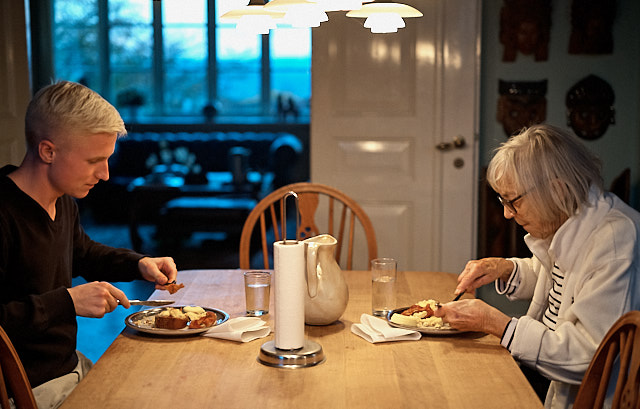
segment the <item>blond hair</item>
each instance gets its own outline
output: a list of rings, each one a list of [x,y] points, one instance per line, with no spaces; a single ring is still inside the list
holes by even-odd
[[[502,190],[507,186],[516,190],[517,194],[526,194],[543,219],[550,223],[572,216],[583,206],[587,204],[590,188],[594,186],[603,192],[603,182],[601,174],[601,160],[584,146],[574,135],[562,129],[546,124],[542,124],[529,127],[511,138],[497,149],[489,165],[487,172],[487,180],[494,190]]]
[[[59,81],[43,88],[37,92],[28,106],[25,118],[25,132],[28,150],[35,149],[40,141],[51,137],[57,133],[65,134],[82,132],[87,134],[108,133],[116,133],[118,137],[126,135],[125,123],[116,109],[96,92],[83,85],[74,82],[64,81]]]

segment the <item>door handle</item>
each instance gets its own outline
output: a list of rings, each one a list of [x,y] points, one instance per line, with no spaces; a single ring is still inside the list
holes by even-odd
[[[441,151],[447,151],[453,149],[461,149],[465,147],[466,143],[466,142],[463,136],[458,135],[454,137],[452,142],[442,142],[436,145],[436,148]]]

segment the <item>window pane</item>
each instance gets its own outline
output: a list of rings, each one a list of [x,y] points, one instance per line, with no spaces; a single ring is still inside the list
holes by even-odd
[[[163,109],[165,115],[201,115],[202,109],[207,103],[207,45],[206,2],[202,0],[194,0],[187,2],[180,0],[162,1],[164,56],[164,94]]]
[[[200,116],[203,108],[207,104],[206,91],[206,72],[202,70],[191,72],[171,70],[165,74],[165,79],[166,83],[163,107],[164,113],[170,116],[177,115]]]
[[[207,56],[207,40],[205,28],[166,28],[163,30],[164,36],[164,57],[168,69],[185,69],[189,70],[206,68]]]
[[[218,75],[217,79],[218,101],[220,103],[221,115],[259,115],[261,110],[261,44],[259,35],[249,35],[237,32],[234,28],[219,28],[216,32],[217,45]]]
[[[281,28],[270,31],[270,54],[272,98],[276,99],[273,105],[279,114],[287,113],[294,117],[309,115],[311,92],[311,29],[292,29]]]
[[[54,13],[54,20],[55,24],[72,25],[78,24],[84,26],[92,26],[98,24],[98,11],[97,0],[55,0],[53,7]]]
[[[147,72],[126,71],[112,72],[111,79],[111,88],[115,97],[115,104],[122,116],[125,122],[130,121],[138,116],[152,115],[151,90],[153,89],[152,78]]]
[[[112,24],[151,24],[152,20],[152,2],[147,0],[108,0],[109,14],[109,19]]]
[[[163,25],[178,23],[189,23],[201,25],[206,24],[206,0],[162,0],[162,7]]]
[[[97,0],[58,0],[53,4],[54,20],[54,34],[53,42],[55,49],[54,53],[55,57],[54,64],[55,78],[81,82],[95,89],[99,86],[99,73],[98,34],[97,27],[98,19]]]
[[[152,31],[151,27],[123,26],[120,26],[110,29],[110,61],[112,69],[119,69],[123,66],[135,67],[139,69],[150,71],[152,64],[152,56],[153,46]]]
[[[108,64],[110,76],[110,87],[116,106],[121,112],[125,120],[129,120],[138,115],[147,115],[152,114],[153,83],[152,78],[153,54],[152,6],[147,0],[109,0],[109,59]]]

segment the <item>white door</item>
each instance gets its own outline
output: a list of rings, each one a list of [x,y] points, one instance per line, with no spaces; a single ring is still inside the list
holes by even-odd
[[[10,163],[18,166],[24,157],[25,149],[24,126],[24,115],[30,98],[25,23],[25,7],[22,1],[0,0],[0,126],[2,130],[0,134],[0,167]]]
[[[373,34],[362,26],[364,20],[345,17],[342,13],[332,13],[328,21],[313,31],[311,146],[311,181],[336,186],[358,201],[372,219],[377,236],[379,255],[398,259],[400,270],[432,270],[460,272],[467,260],[474,257],[476,247],[477,147],[479,75],[480,3],[468,0],[411,0],[403,2],[418,8],[425,16],[405,19],[406,27],[393,34]],[[356,268],[366,268],[366,251],[361,247]],[[462,146],[455,146],[454,139],[465,142]]]

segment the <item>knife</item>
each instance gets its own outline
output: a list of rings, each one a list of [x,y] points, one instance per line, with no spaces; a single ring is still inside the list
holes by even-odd
[[[172,304],[176,301],[170,300],[143,300],[131,299],[133,300],[129,300],[129,301],[131,305],[152,306],[162,306]],[[120,304],[120,300],[118,300],[119,305]]]

